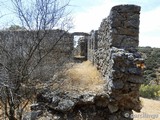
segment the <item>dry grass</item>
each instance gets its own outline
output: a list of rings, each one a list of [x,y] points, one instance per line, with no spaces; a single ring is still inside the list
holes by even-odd
[[[134,112],[135,117],[134,120],[160,120],[160,101],[154,100],[143,98],[141,98],[142,103],[143,107],[140,113],[138,113]]]
[[[99,92],[103,90],[103,81],[100,74],[97,70],[96,67],[93,66],[91,62],[87,61],[79,64],[74,65],[73,67],[66,71],[66,75],[67,79],[64,81],[63,85],[63,89],[65,89],[67,91],[75,90],[81,92],[86,91]]]
[[[30,106],[33,102],[25,100],[26,101],[24,101],[19,105],[22,107],[26,106],[25,107],[23,110],[23,113],[26,113],[31,111]],[[4,114],[4,109],[0,103],[0,120],[9,120],[7,116]],[[14,112],[17,114],[17,111]],[[9,113],[9,109],[8,107],[8,111]]]

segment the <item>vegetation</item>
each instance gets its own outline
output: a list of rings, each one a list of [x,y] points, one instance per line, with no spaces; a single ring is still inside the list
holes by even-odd
[[[43,49],[47,46],[43,46],[45,41],[44,37],[48,34],[48,30],[51,30],[57,27],[64,30],[68,30],[72,27],[70,23],[71,19],[72,18],[68,17],[69,13],[66,8],[69,6],[69,0],[64,1],[60,2],[57,0],[29,0],[26,5],[25,0],[11,0],[13,5],[14,13],[17,15],[20,22],[19,25],[14,25],[7,29],[10,30],[23,30],[30,31],[32,30],[36,32],[32,41],[26,38],[22,41],[18,41],[19,39],[14,40],[10,39],[11,43],[4,40],[0,41],[0,57],[1,55],[0,72],[0,106],[4,113],[4,119],[14,120],[21,119],[24,111],[28,103],[30,103],[36,92],[35,85],[37,81],[33,82],[36,78],[41,78],[39,74],[35,74],[35,71],[39,69],[36,68],[41,68],[43,62],[47,61],[45,58],[53,51],[59,41],[62,40],[62,36],[66,33],[64,33],[57,38],[56,39],[54,44],[49,44],[51,45],[46,47],[49,49],[45,50]],[[98,71],[92,65],[89,61],[74,66],[66,72],[66,81],[63,81],[63,88],[68,91],[72,90],[76,90],[82,92],[86,90],[98,92],[102,90],[103,81]],[[145,71],[146,80],[150,81],[154,79],[151,78],[156,78],[156,83],[159,84],[159,79],[160,67],[159,60],[160,62],[160,54],[158,49],[146,48],[145,49],[139,48],[139,50],[147,59],[146,63],[147,67]],[[159,96],[159,87],[142,86],[141,91],[141,95],[144,96],[147,94],[146,91],[149,90],[149,97],[155,97]],[[44,71],[40,71],[42,76]],[[48,77],[50,75],[45,71]],[[56,73],[52,72],[53,76]],[[51,68],[46,66],[47,69]],[[53,55],[52,57],[57,58]],[[59,60],[59,64],[62,65],[60,62]]]
[[[65,91],[69,91],[73,90],[73,91],[75,90],[79,92],[90,91],[98,93],[99,92],[103,90],[103,81],[100,74],[97,70],[95,66],[94,67],[90,61],[85,61],[87,62],[84,62],[80,64],[75,65],[71,68],[66,71],[66,81],[64,81],[63,85],[63,89],[65,89]]]
[[[138,48],[139,52],[141,52],[142,55],[145,60],[146,69],[144,70],[144,74],[145,84],[158,84],[156,85],[160,84],[160,48],[143,47],[142,47],[140,47]]]
[[[160,99],[160,85],[141,85],[140,90],[140,95],[145,98],[158,99]]]
[[[68,31],[70,29],[71,25],[70,13],[67,8],[69,5],[69,0],[62,1],[56,0],[28,0],[26,3],[26,0],[11,0],[12,10],[11,10],[17,17],[17,23],[12,23],[19,25],[14,25],[9,28],[9,30],[13,30],[26,29],[25,33],[27,34],[27,31],[34,31],[32,35],[28,34],[28,36],[23,35],[24,39],[13,37],[12,39],[8,37],[8,40],[0,39],[0,55],[1,59],[0,64],[0,105],[3,111],[4,117],[3,119],[16,120],[21,120],[24,110],[27,105],[32,99],[36,92],[35,85],[37,81],[32,81],[38,78],[42,78],[38,75],[45,76],[43,75],[49,76],[50,74],[45,71],[50,71],[51,67],[47,67],[44,61],[49,61],[48,59],[52,60],[52,58],[45,58],[50,55],[50,53],[54,51],[57,45],[62,38],[66,32],[61,32],[61,34],[53,39],[54,43],[45,46],[45,38],[48,33],[49,35],[49,31],[57,27],[62,30]],[[58,59],[56,55],[52,55],[53,59]],[[41,71],[43,66],[48,70]],[[36,74],[38,70],[42,74]],[[52,69],[52,73],[54,76],[54,72]],[[5,36],[8,36],[7,32]],[[52,64],[53,66],[56,64]],[[63,61],[58,61],[61,62]],[[61,64],[63,63],[58,63]]]
[[[22,27],[18,25],[11,25],[10,27],[5,30],[9,30],[16,31],[21,30],[26,30],[26,28],[24,27]]]
[[[140,53],[141,51],[142,57],[145,59],[145,63],[146,67],[144,71],[144,83],[145,81],[144,85],[141,85],[140,90],[140,94],[142,97],[154,99],[160,99],[160,48],[143,47],[139,47],[138,49]]]

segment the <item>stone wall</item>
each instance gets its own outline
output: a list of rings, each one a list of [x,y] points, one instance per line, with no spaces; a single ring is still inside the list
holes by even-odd
[[[96,34],[92,31],[90,39],[88,41],[88,46],[93,46],[88,48],[88,59],[93,62],[93,64],[97,66],[97,70],[98,69],[102,75],[105,81],[105,86],[106,92],[110,94],[111,100],[109,105],[116,109],[114,112],[118,111],[119,109],[123,110],[132,111],[130,110],[140,111],[141,105],[139,99],[139,88],[143,81],[142,74],[144,69],[138,66],[143,64],[143,60],[140,55],[137,51],[139,40],[139,21],[140,7],[133,5],[119,5],[121,6],[116,6],[112,8],[110,13],[108,17],[103,20]]]
[[[87,56],[88,60],[90,60],[95,65],[102,75],[105,82],[103,86],[105,90],[101,93],[95,93],[90,91],[82,93],[76,91],[66,92],[58,90],[59,91],[54,91],[46,89],[37,95],[37,100],[38,104],[32,105],[32,109],[31,116],[36,113],[39,118],[61,120],[132,120],[133,113],[132,110],[139,112],[141,108],[141,104],[139,98],[139,88],[143,81],[142,77],[143,69],[140,65],[143,65],[143,60],[140,55],[137,51],[139,34],[139,21],[140,7],[133,5],[120,5],[112,8],[110,13],[108,17],[103,20],[98,30],[96,31],[92,31],[90,36],[86,42],[88,41],[88,53],[82,54]],[[83,48],[80,50],[83,51]]]
[[[62,30],[49,30],[45,31],[0,31],[0,45],[3,47],[0,47],[0,56],[1,58],[0,63],[2,63],[7,66],[8,63],[9,65],[9,62],[16,62],[13,64],[18,66],[13,66],[19,68],[18,64],[26,62],[25,60],[27,60],[29,56],[28,56],[39,41],[42,40],[38,46],[38,47],[34,53],[32,59],[30,59],[28,69],[32,70],[37,63],[40,58],[47,54],[47,56],[41,61],[40,65],[36,67],[35,73],[33,73],[32,78],[39,76],[41,80],[42,79],[44,80],[48,79],[54,75],[52,74],[64,64],[67,60],[72,59],[73,43],[73,38],[72,34],[69,33]],[[8,59],[6,54],[7,53],[3,51],[5,50],[11,55],[12,59],[13,60]],[[49,55],[47,53],[50,51]]]
[[[42,41],[39,46],[40,47],[39,49],[43,51],[41,52],[45,52],[42,50],[48,50],[54,47],[54,54],[56,50],[56,52],[59,52],[64,53],[64,57],[68,55],[70,54],[68,53],[72,53],[73,49],[73,38],[72,34],[69,33],[62,30],[49,30],[45,31],[0,31],[0,41],[1,45],[8,46],[8,48],[12,46],[13,48],[19,52],[20,52],[20,47],[26,50],[23,51],[29,52],[27,51],[32,47],[29,45],[35,45],[34,42],[37,43],[38,43],[39,40],[43,40]]]
[[[87,59],[95,65],[102,75],[105,82],[105,92],[110,96],[105,100],[110,102],[107,103],[108,110],[104,107],[108,113],[103,116],[95,115],[95,118],[98,117],[101,119],[105,117],[112,120],[128,119],[132,119],[128,117],[123,114],[132,114],[132,110],[139,112],[141,108],[141,104],[139,98],[139,87],[143,82],[143,78],[142,76],[143,72],[143,68],[140,66],[144,64],[140,54],[136,51],[139,43],[139,23],[140,7],[133,5],[120,5],[112,8],[108,17],[103,20],[98,30],[94,31],[92,30],[88,38],[83,38],[79,39],[79,46],[82,42],[82,41],[87,43],[87,54],[82,55],[86,55]],[[85,52],[86,46],[82,46],[79,52]],[[96,113],[101,112],[101,110],[97,110]],[[95,109],[99,108],[95,105]],[[99,98],[99,101],[101,101],[101,98]],[[94,104],[96,104],[97,104],[95,100]],[[83,39],[88,39],[87,41]]]
[[[88,56],[91,56],[87,58],[91,61],[97,61],[96,64],[98,69],[101,69],[101,71],[105,77],[105,75],[107,66],[103,64],[107,63],[109,62],[104,62],[109,55],[110,51],[110,48],[114,47],[123,49],[127,50],[138,47],[139,40],[138,42],[139,34],[139,17],[140,7],[132,5],[124,5],[126,6],[120,5],[122,6],[117,6],[113,7],[111,11],[109,16],[103,20],[100,26],[98,31],[94,32],[94,31],[91,32],[91,36],[89,40],[88,41],[88,46],[92,46],[93,47],[88,47]],[[97,41],[98,43],[98,48],[97,45]]]
[[[92,62],[94,65],[95,61],[95,52],[97,51],[98,47],[98,38],[97,40],[98,36],[98,31],[96,31],[92,30],[90,34],[90,37],[87,42],[88,46],[88,55],[87,53],[88,57],[87,55],[88,60]]]
[[[87,37],[85,36],[83,37],[81,37],[78,42],[79,52],[80,50],[80,56],[85,56],[87,59]]]

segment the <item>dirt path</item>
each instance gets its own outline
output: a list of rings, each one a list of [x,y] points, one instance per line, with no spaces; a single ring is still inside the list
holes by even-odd
[[[144,98],[141,98],[142,103],[143,107],[141,111],[141,113],[138,113],[134,112],[134,120],[160,120],[160,101],[153,100]]]

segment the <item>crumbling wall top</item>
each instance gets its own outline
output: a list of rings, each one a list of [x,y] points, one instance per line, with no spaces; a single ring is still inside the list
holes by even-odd
[[[139,13],[139,12],[141,8],[140,6],[129,4],[125,5],[119,5],[112,7],[111,11],[115,11],[114,10],[116,11],[123,12],[134,12]]]
[[[76,32],[72,33],[73,36],[77,36],[75,35],[80,36],[89,36],[90,34],[83,32]]]

